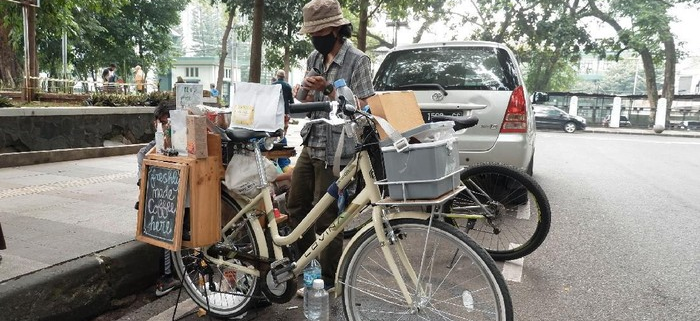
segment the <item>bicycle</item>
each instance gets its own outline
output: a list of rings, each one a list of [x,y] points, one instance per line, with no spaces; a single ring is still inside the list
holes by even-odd
[[[243,130],[227,131],[231,141],[241,149],[252,149],[259,169],[259,193],[253,198],[234,197],[222,191],[222,215],[227,218],[222,229],[222,241],[210,246],[174,252],[174,264],[185,289],[195,303],[216,316],[226,318],[245,313],[257,299],[265,298],[274,303],[290,302],[296,291],[297,278],[306,266],[359,212],[368,203],[372,208],[372,223],[360,230],[344,249],[335,281],[335,295],[341,297],[347,320],[382,320],[397,316],[407,320],[436,318],[445,319],[513,320],[511,299],[505,282],[494,262],[483,249],[463,233],[446,223],[433,218],[441,206],[461,190],[457,189],[438,199],[412,202],[432,206],[436,211],[432,213],[401,211],[402,203],[382,198],[369,155],[375,155],[378,145],[371,115],[341,105],[341,109],[362,132],[354,160],[341,171],[338,179],[304,219],[292,230],[282,236],[274,216],[269,186],[261,168],[263,162],[259,141],[274,134]],[[367,183],[330,227],[319,235],[314,243],[297,259],[291,255],[292,245],[316,220],[325,208],[336,205],[335,187],[342,190],[358,175]],[[292,105],[293,112],[331,109],[327,102]],[[260,222],[259,217],[267,218],[267,230]]]
[[[445,205],[445,213],[440,213],[439,217],[455,227],[462,229],[475,241],[489,253],[494,260],[501,261],[518,259],[530,254],[542,244],[548,235],[551,222],[551,212],[549,202],[544,191],[534,179],[515,167],[498,163],[483,163],[468,167],[460,176],[464,189]],[[369,210],[363,210],[357,219],[350,223],[344,231],[344,238],[350,238],[371,221]],[[454,120],[460,119],[448,116],[435,116],[435,121]]]

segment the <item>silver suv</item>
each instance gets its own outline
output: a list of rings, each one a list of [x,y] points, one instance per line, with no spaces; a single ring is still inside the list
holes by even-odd
[[[498,162],[512,165],[532,173],[534,158],[535,126],[533,112],[516,57],[505,45],[491,42],[444,42],[440,43],[416,44],[398,47],[388,54],[378,69],[373,82],[375,91],[413,90],[427,123],[435,115],[478,116],[479,124],[457,135],[461,165],[471,165],[483,162]]]

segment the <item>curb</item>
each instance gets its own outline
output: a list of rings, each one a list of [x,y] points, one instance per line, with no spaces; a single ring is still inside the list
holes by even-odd
[[[130,145],[99,147],[77,148],[26,152],[4,153],[0,154],[0,168],[40,164],[54,162],[69,161],[90,158],[95,158],[124,155],[129,154],[136,154],[141,148],[148,144],[128,144]]]
[[[700,138],[700,132],[667,131],[667,130],[661,133],[655,133],[652,129],[646,130],[641,129],[639,130],[614,130],[606,129],[586,128],[583,132],[596,134],[600,133],[609,134],[634,135],[652,135],[656,136],[677,137]]]
[[[153,285],[159,273],[159,262],[163,249],[135,241],[130,241],[111,248],[5,281],[0,284],[0,309],[3,320],[89,320],[115,307],[115,301]]]

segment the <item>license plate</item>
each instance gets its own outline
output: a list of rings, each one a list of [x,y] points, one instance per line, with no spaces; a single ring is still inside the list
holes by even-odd
[[[463,111],[422,111],[422,114],[425,122],[430,122],[433,116],[446,116],[444,115],[451,116],[455,116],[459,117],[463,116]]]

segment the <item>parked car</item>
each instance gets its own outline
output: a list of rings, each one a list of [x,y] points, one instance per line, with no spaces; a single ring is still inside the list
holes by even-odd
[[[629,127],[632,125],[626,116],[620,115],[619,123],[619,127]],[[609,127],[609,126],[611,115],[608,115],[603,119],[602,124],[605,127]]]
[[[577,130],[584,130],[586,127],[586,119],[580,116],[569,114],[561,109],[552,106],[540,105],[534,105],[536,127],[539,129],[559,129],[569,133],[573,133]]]
[[[460,165],[470,165],[483,162],[499,162],[512,165],[532,173],[534,154],[535,128],[531,104],[517,60],[512,51],[503,44],[488,42],[442,42],[440,43],[416,44],[398,47],[388,53],[376,73],[373,83],[376,91],[412,90],[422,111],[424,119],[428,123],[434,115],[476,116],[480,119],[478,125],[457,135]]]
[[[682,121],[680,124],[679,128],[682,130],[700,130],[700,121]]]

